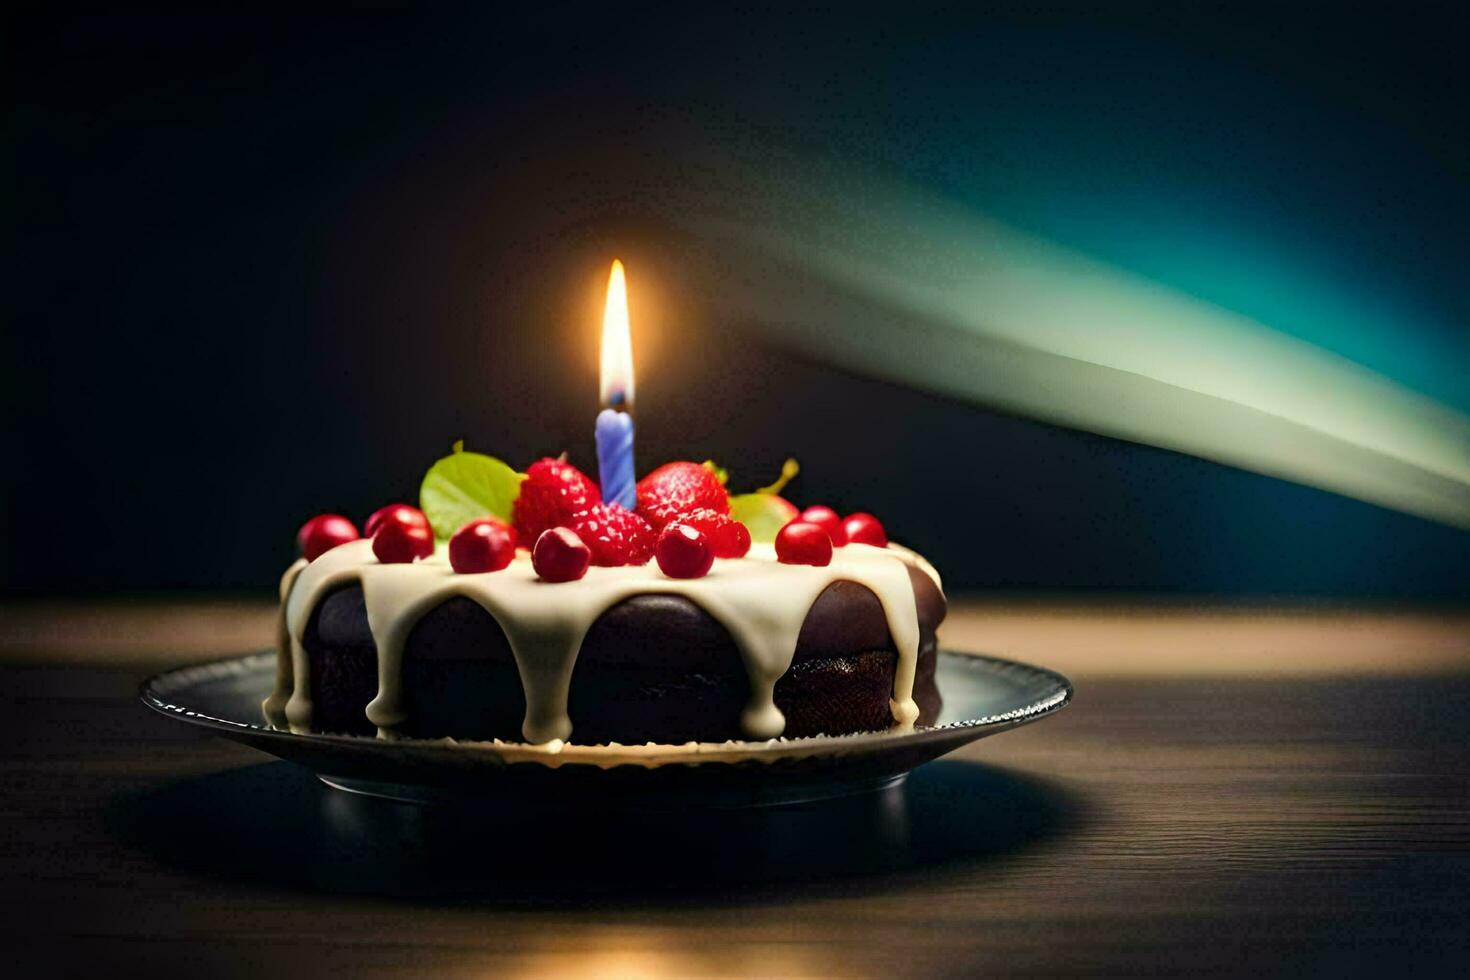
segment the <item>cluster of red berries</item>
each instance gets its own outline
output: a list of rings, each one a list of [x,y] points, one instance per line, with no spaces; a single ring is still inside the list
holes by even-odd
[[[853,543],[884,547],[888,544],[886,532],[880,522],[869,513],[857,512],[842,518],[830,507],[818,505],[809,507],[781,528],[776,537],[775,546],[778,561],[787,564],[800,564],[823,566],[830,564],[834,549]]]
[[[582,577],[589,566],[641,565],[654,558],[664,574],[681,579],[706,575],[715,558],[739,558],[748,552],[751,538],[745,526],[729,517],[728,493],[712,471],[696,462],[675,462],[659,467],[638,482],[636,510],[599,502],[598,486],[569,463],[562,460],[544,459],[530,466],[513,509],[514,524],[525,540],[533,540],[532,560],[539,576],[549,581],[568,581]]]
[[[373,553],[382,564],[404,564],[429,557],[434,551],[434,537],[429,521],[422,511],[405,504],[390,504],[374,512],[364,524],[364,535],[371,539]],[[469,522],[450,539],[448,551],[451,565],[458,572],[466,573],[496,571],[505,568],[514,557],[517,541],[515,529],[491,517]],[[308,521],[298,532],[298,544],[304,557],[311,562],[331,549],[361,537],[355,525],[347,518],[334,514],[322,514]]]
[[[729,496],[717,476],[701,463],[675,462],[659,467],[637,483],[637,511],[601,502],[596,484],[565,460],[543,459],[530,466],[513,506],[512,525],[490,517],[470,521],[449,539],[448,558],[455,572],[468,574],[498,571],[510,565],[519,542],[530,542],[532,565],[543,581],[564,582],[582,578],[590,566],[642,565],[653,559],[670,578],[698,578],[708,573],[715,559],[743,558],[752,544],[748,528],[730,516]],[[882,525],[871,514],[854,513],[842,520],[830,507],[814,506],[799,513],[777,533],[775,548],[780,563],[824,566],[830,563],[834,548],[853,542],[884,547],[888,541]],[[406,504],[391,504],[371,514],[363,528],[375,555],[383,564],[408,563],[433,555],[435,538],[425,513]],[[360,538],[356,525],[341,515],[323,514],[307,522],[298,533],[298,545],[309,562],[334,547]]]
[[[366,535],[372,539],[374,553],[385,563],[408,562],[433,552],[433,539],[427,518],[418,509],[396,503],[380,509],[370,516],[365,526]],[[337,514],[321,514],[301,526],[297,538],[301,552],[308,561],[313,561],[331,549],[361,537],[357,528],[349,519]]]

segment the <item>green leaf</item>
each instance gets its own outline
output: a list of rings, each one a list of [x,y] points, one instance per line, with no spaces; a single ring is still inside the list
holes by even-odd
[[[483,454],[462,451],[462,445],[457,443],[454,452],[434,463],[423,479],[420,491],[420,507],[428,518],[437,538],[447,539],[471,520],[491,515],[509,523],[521,482],[525,477],[500,460]]]
[[[705,460],[702,465],[713,473],[722,486],[727,484],[729,472],[711,460]]]
[[[731,517],[746,525],[754,542],[773,542],[779,529],[800,514],[794,505],[778,495],[758,492],[730,496]]]

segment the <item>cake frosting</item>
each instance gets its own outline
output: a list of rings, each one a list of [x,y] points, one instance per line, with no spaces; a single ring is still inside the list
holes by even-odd
[[[528,744],[553,744],[576,740],[574,722],[568,713],[569,692],[583,638],[602,614],[624,600],[639,595],[676,595],[694,603],[727,630],[740,654],[748,682],[748,696],[738,724],[747,740],[781,737],[787,724],[773,697],[776,683],[789,670],[802,626],[818,597],[835,582],[853,582],[869,590],[881,604],[897,659],[889,705],[895,727],[911,728],[920,715],[913,692],[921,636],[910,567],[940,584],[937,572],[916,553],[895,545],[882,548],[856,543],[835,550],[831,563],[824,566],[780,564],[771,545],[755,544],[744,558],[717,561],[702,578],[676,579],[663,575],[656,564],[591,568],[581,580],[552,584],[539,579],[528,557],[521,555],[502,571],[459,575],[450,566],[442,544],[431,557],[414,563],[382,564],[374,557],[370,540],[360,540],[337,546],[311,562],[298,561],[287,570],[281,581],[277,684],[263,706],[270,723],[297,731],[312,730],[313,704],[305,636],[313,613],[330,593],[355,585],[361,589],[377,661],[377,693],[364,709],[381,737],[394,737],[406,720],[402,679],[404,648],[415,625],[431,610],[458,596],[484,609],[501,627],[513,655],[524,693],[525,715],[520,732]]]

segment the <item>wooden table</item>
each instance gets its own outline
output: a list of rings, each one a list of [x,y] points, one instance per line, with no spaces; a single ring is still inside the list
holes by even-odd
[[[988,740],[918,771],[902,789],[874,797],[785,809],[622,816],[587,811],[542,817],[426,809],[359,799],[324,788],[303,771],[151,715],[133,699],[137,680],[164,662],[267,645],[270,608],[252,603],[11,607],[0,609],[0,736],[4,745],[0,839],[7,976],[79,975],[93,967],[195,976],[410,976],[973,975],[977,973],[1461,973],[1470,962],[1470,615],[1454,611],[1249,609],[959,602],[946,642],[1048,663],[1077,681],[1076,704],[1054,719]]]

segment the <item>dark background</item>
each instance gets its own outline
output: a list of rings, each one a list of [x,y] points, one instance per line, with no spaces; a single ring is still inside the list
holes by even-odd
[[[272,589],[300,521],[322,509],[362,515],[389,499],[413,499],[422,470],[457,438],[518,465],[564,450],[591,471],[599,304],[610,257],[628,262],[639,365],[639,470],[670,458],[719,459],[742,490],[768,481],[788,454],[804,464],[792,498],[877,512],[896,536],[932,556],[952,587],[1355,597],[1470,597],[1470,533],[1162,450],[1064,430],[849,375],[760,342],[681,278],[682,243],[651,204],[722,147],[768,146],[840,158],[950,195],[1027,230],[1291,332],[1466,411],[1470,175],[1468,21],[1457,4],[1130,7],[1045,4],[948,13],[905,5],[868,13],[846,5],[794,14],[748,8],[359,7],[309,13],[13,10],[5,15],[4,477],[0,580],[11,595]]]

